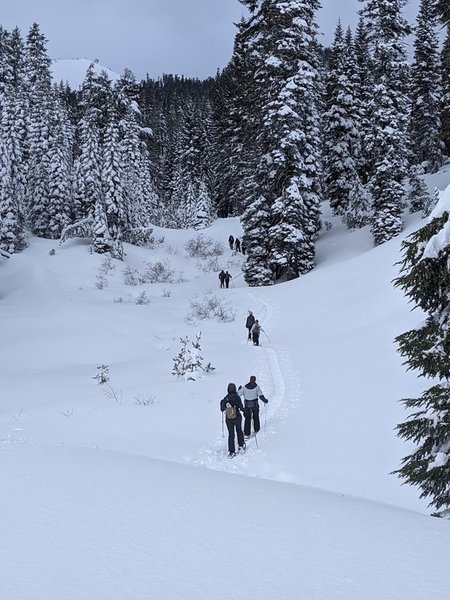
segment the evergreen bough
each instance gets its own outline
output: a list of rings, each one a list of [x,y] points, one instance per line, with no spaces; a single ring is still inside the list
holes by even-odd
[[[397,425],[398,436],[415,444],[416,449],[402,460],[402,467],[393,472],[410,484],[421,489],[421,497],[430,499],[429,505],[444,512],[450,508],[450,278],[449,215],[446,211],[431,219],[429,223],[409,237],[403,244],[404,254],[400,276],[395,281],[395,286],[400,287],[411,301],[428,315],[424,323],[412,330],[398,336],[399,352],[406,359],[405,364],[411,369],[419,371],[421,377],[431,380],[432,384],[419,398],[407,398],[402,401],[405,407],[413,411],[404,423]]]

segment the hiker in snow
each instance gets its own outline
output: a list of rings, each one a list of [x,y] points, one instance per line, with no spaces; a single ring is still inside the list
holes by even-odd
[[[244,397],[244,416],[245,420],[244,425],[244,435],[246,439],[250,438],[252,418],[253,420],[253,428],[256,435],[260,429],[259,407],[258,398],[267,405],[268,401],[259,387],[256,382],[256,377],[252,375],[248,383],[244,387],[240,386],[237,394]]]
[[[225,280],[225,273],[222,269],[219,274],[218,277],[220,281],[220,288],[224,288]]]
[[[225,273],[225,280],[226,288],[229,288],[230,279],[232,279],[232,277],[227,270]]]
[[[248,330],[248,340],[252,340],[251,332],[252,328],[255,323],[255,318],[252,311],[250,310],[249,309],[248,314],[246,321],[246,325],[245,325]]]
[[[259,346],[259,339],[261,328],[261,327],[258,320],[255,320],[255,321],[251,329],[252,338],[253,342],[253,345]]]
[[[241,246],[241,251],[243,255],[245,255],[246,249],[246,248],[243,242]]]
[[[228,431],[228,448],[229,452],[228,456],[231,458],[235,456],[236,452],[235,443],[235,433],[236,431],[239,451],[245,450],[245,446],[244,435],[242,429],[242,418],[241,411],[244,412],[242,401],[236,390],[236,385],[233,383],[228,383],[227,394],[220,402],[220,409],[225,415],[225,419]]]
[[[228,239],[230,249],[233,250],[234,238],[231,234]]]
[[[237,237],[235,240],[234,246],[235,244],[235,250],[236,252],[240,252],[241,248],[241,244],[239,239]]]

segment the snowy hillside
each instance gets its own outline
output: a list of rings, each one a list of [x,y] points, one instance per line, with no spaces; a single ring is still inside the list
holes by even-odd
[[[188,256],[184,246],[196,232],[156,229],[153,250],[126,246],[125,263],[89,253],[89,241],[75,240],[58,247],[56,242],[34,238],[29,248],[0,264],[0,449],[4,491],[0,500],[2,515],[0,560],[4,567],[0,585],[1,597],[10,600],[138,600],[142,598],[229,599],[248,593],[259,599],[356,600],[447,599],[449,588],[450,523],[425,516],[427,505],[417,499],[418,493],[389,474],[409,450],[395,437],[394,428],[405,416],[398,400],[421,389],[422,382],[403,368],[393,337],[416,324],[421,317],[392,286],[401,240],[421,222],[411,215],[403,236],[373,249],[367,229],[351,233],[328,215],[334,226],[318,242],[317,269],[299,280],[270,288],[247,288],[239,271],[242,258],[226,248],[218,266],[233,274],[231,289],[219,289],[216,271],[206,272],[206,265]],[[270,403],[262,412],[263,426],[258,438],[249,440],[247,454],[227,461],[219,405],[229,382],[244,384],[253,373]],[[202,356],[217,369],[195,381],[178,380],[170,373],[183,336],[193,337],[202,332]],[[236,314],[234,322],[186,321],[193,300],[212,292]],[[173,282],[125,284],[158,260],[171,270]],[[221,219],[203,233],[225,245],[229,234],[241,236],[239,219]],[[246,343],[245,317],[251,308],[264,327],[260,348]],[[110,382],[102,387],[94,379],[100,365],[109,365]],[[440,174],[430,184],[444,186],[450,173]]]
[[[81,59],[63,59],[53,60],[51,66],[51,71],[54,82],[59,83],[59,82],[68,83],[70,88],[77,91],[80,87],[84,79],[89,66],[93,63],[94,65],[94,71],[97,75],[103,71],[105,71],[113,83],[121,77],[116,73],[108,68],[103,66],[96,61],[83,58]]]

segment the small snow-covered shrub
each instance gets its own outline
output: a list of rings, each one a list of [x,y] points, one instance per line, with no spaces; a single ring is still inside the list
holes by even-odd
[[[145,291],[142,291],[141,294],[140,294],[136,297],[135,302],[138,305],[145,305],[150,303],[151,301],[150,297],[147,295]]]
[[[208,237],[203,234],[198,234],[197,236],[188,241],[185,245],[185,249],[190,257],[204,258],[215,257],[221,256],[224,252],[224,248],[223,244]]]
[[[124,304],[125,302],[125,301],[122,296],[114,298],[114,303]]]
[[[180,338],[181,348],[179,354],[173,358],[173,364],[172,374],[178,378],[182,377],[186,381],[196,381],[199,376],[203,373],[210,373],[216,369],[209,363],[205,366],[203,363],[204,359],[202,355],[201,344],[201,332],[198,332],[194,341],[190,341],[188,337]]]
[[[97,289],[103,289],[108,286],[108,279],[103,272],[98,272],[96,276],[96,285]]]
[[[220,268],[217,257],[210,257],[210,258],[203,261],[199,260],[196,264],[197,269],[206,274],[213,271],[220,271]]]
[[[143,277],[143,282],[147,283],[173,283],[174,279],[174,275],[175,271],[171,267],[170,262],[166,260],[162,261],[158,261],[154,263],[147,263],[147,267]]]
[[[141,277],[138,271],[134,268],[129,265],[127,265],[123,271],[123,278],[125,285],[135,286],[141,283]]]
[[[162,295],[162,297],[171,297],[172,293],[171,290],[164,289]]]
[[[151,248],[154,248],[155,240],[153,234],[153,229],[149,227],[138,227],[127,230],[124,242],[125,241],[136,246]]]
[[[104,257],[104,259],[97,273],[96,278],[96,285],[97,289],[103,289],[108,286],[108,276],[109,272],[115,269],[115,266],[110,256]]]
[[[109,374],[109,365],[105,365],[104,364],[97,366],[97,374],[92,378],[97,381],[98,384],[102,385],[108,382],[110,377]]]
[[[139,394],[134,397],[135,403],[135,405],[140,406],[147,406],[154,405],[156,401],[155,396],[148,394]]]
[[[210,320],[214,319],[221,322],[230,322],[235,320],[236,314],[232,308],[231,303],[211,293],[207,293],[200,297],[196,297],[190,301],[190,311],[187,317],[187,321],[206,320]]]

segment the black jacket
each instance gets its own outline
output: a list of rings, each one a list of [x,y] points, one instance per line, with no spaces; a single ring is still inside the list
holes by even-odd
[[[248,316],[246,322],[246,328],[251,329],[253,326],[255,322],[255,318],[253,314],[252,314]]]
[[[245,411],[240,396],[236,393],[232,393],[227,395],[220,401],[220,410],[223,412],[226,408],[226,404],[229,403],[233,406],[236,406],[238,418],[240,417],[240,411]]]

